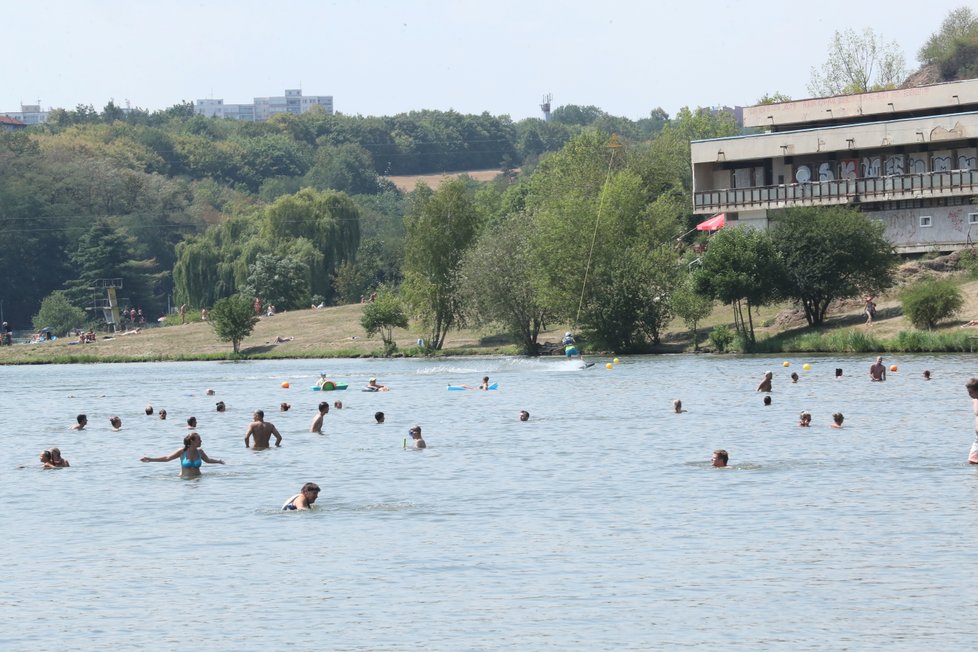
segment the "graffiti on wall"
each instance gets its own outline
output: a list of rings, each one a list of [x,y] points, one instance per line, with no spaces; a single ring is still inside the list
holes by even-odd
[[[839,164],[839,175],[840,179],[856,179],[858,176],[858,159],[844,159]]]
[[[869,157],[864,157],[861,164],[862,174],[863,177],[879,177],[881,172],[881,160],[879,156],[871,156]]]

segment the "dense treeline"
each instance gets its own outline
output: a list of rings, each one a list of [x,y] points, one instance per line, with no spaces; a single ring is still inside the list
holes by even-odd
[[[668,122],[660,108],[638,122],[608,115],[594,107],[560,107],[549,122],[532,118],[515,123],[508,116],[464,115],[453,112],[421,111],[387,117],[331,115],[316,110],[301,116],[279,115],[265,123],[245,123],[194,116],[192,104],[182,103],[163,111],[123,110],[110,101],[101,112],[89,106],[52,111],[48,124],[21,131],[0,133],[0,268],[4,317],[24,328],[47,294],[63,289],[78,307],[94,307],[96,296],[89,288],[97,278],[123,278],[122,298],[156,317],[174,301],[200,307],[246,286],[260,254],[290,267],[308,286],[293,299],[349,300],[382,282],[399,282],[404,251],[404,213],[408,200],[382,176],[478,169],[531,169],[545,153],[556,151],[582,130],[598,128],[637,140],[650,139]],[[306,212],[298,217],[275,218],[290,211]]]

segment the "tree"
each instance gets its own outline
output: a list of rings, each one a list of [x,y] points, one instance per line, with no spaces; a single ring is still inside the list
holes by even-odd
[[[774,247],[784,266],[784,294],[801,302],[807,321],[812,326],[822,325],[831,301],[866,294],[875,294],[890,285],[892,269],[896,262],[892,248],[883,235],[884,225],[857,210],[842,206],[830,207],[804,207],[789,209],[773,216],[771,234]]]
[[[44,328],[50,328],[55,335],[63,336],[73,329],[83,326],[86,322],[86,316],[84,311],[71,304],[64,292],[56,290],[43,299],[39,310],[32,320],[35,330],[39,331]]]
[[[236,295],[217,301],[210,313],[209,321],[221,341],[231,341],[235,355],[239,352],[241,341],[252,332],[259,319],[254,310],[253,304],[246,296]]]
[[[753,344],[755,340],[751,310],[753,306],[760,306],[780,296],[783,271],[769,233],[749,228],[732,228],[721,231],[711,239],[707,250],[701,258],[702,264],[693,272],[696,291],[733,306],[735,326],[748,343]],[[746,304],[746,321],[743,309]]]
[[[757,100],[756,105],[768,105],[793,101],[790,96],[779,91],[776,91],[772,94],[766,94]]]
[[[867,27],[860,34],[850,28],[841,32],[836,31],[829,49],[828,58],[819,71],[812,67],[808,89],[814,96],[827,96],[859,93],[894,88],[901,82],[906,75],[904,58],[899,45],[894,41],[884,42],[882,37]]]
[[[521,352],[526,355],[538,355],[538,335],[552,315],[542,303],[534,285],[528,281],[533,272],[530,247],[532,223],[526,214],[512,214],[483,234],[473,248],[468,251],[462,264],[462,288],[465,296],[466,312],[472,322],[479,324],[497,323],[503,326],[515,340]]]
[[[961,292],[957,285],[951,281],[931,279],[919,282],[904,289],[900,297],[904,313],[916,329],[934,329],[940,321],[950,318],[960,311],[964,302]]]
[[[361,324],[369,337],[380,334],[384,343],[385,355],[390,356],[397,348],[396,344],[393,339],[393,328],[408,328],[408,319],[404,311],[402,302],[393,289],[386,285],[379,288],[375,300],[364,305],[361,318]]]
[[[970,7],[963,6],[949,12],[943,21],[938,32],[932,34],[918,52],[918,59],[923,65],[938,64],[948,61],[962,43],[974,40],[978,35],[978,17]]]
[[[407,234],[404,268],[404,292],[408,302],[428,331],[429,346],[435,350],[441,349],[448,330],[462,321],[464,317],[461,293],[459,289],[459,269],[462,257],[475,240],[482,222],[463,180],[456,179],[444,184],[435,192],[420,184],[414,192],[414,204],[405,219]]]
[[[273,305],[280,309],[294,309],[309,306],[310,289],[307,280],[308,268],[293,257],[279,257],[269,254],[258,254],[255,263],[249,267],[250,273],[243,292],[250,296],[261,296],[267,305]]]
[[[682,319],[686,325],[692,332],[694,351],[698,351],[698,332],[697,327],[699,322],[710,314],[713,308],[713,302],[710,298],[697,293],[691,275],[687,274],[682,280],[668,300],[674,314]]]

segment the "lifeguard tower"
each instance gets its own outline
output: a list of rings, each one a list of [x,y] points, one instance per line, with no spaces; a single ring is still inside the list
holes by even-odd
[[[119,332],[121,325],[119,302],[117,290],[123,289],[123,279],[118,278],[110,279],[95,279],[89,288],[93,293],[93,306],[89,310],[97,311],[101,310],[104,320],[113,333]],[[98,295],[105,292],[104,297]]]

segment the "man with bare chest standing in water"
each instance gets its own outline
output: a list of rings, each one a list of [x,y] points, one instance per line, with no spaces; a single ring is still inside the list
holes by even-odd
[[[276,427],[272,423],[264,421],[264,414],[262,410],[257,410],[253,416],[254,420],[248,427],[244,440],[247,448],[251,445],[250,440],[253,435],[254,439],[254,450],[269,449],[270,439],[273,434],[276,438],[275,447],[281,446],[282,437]]]

